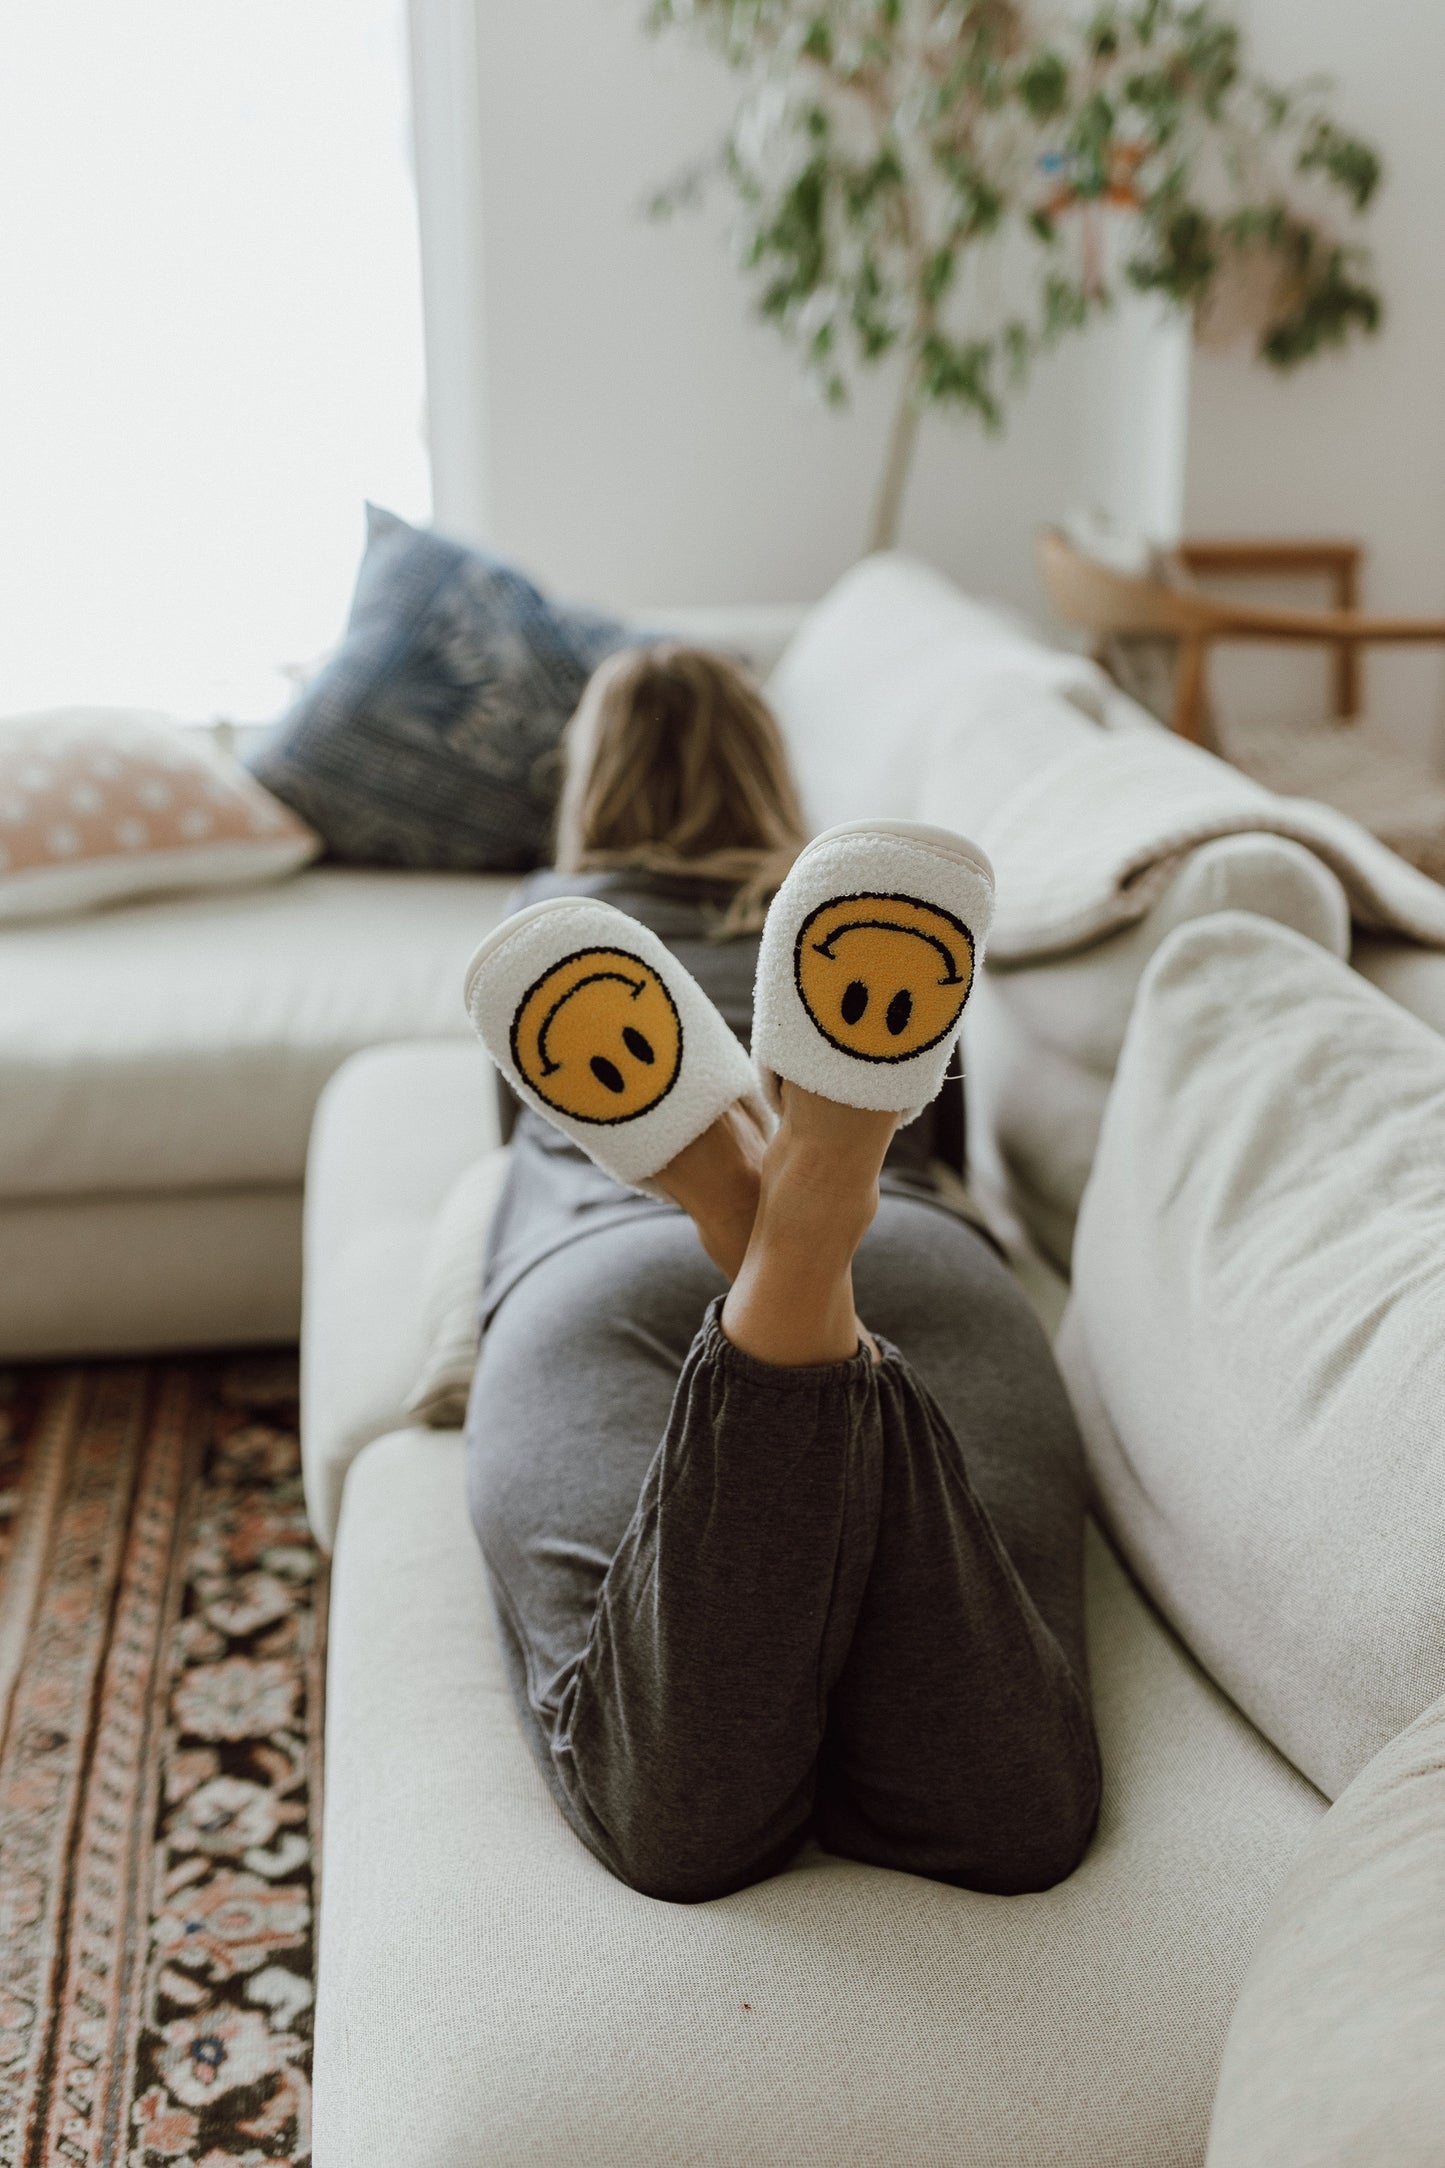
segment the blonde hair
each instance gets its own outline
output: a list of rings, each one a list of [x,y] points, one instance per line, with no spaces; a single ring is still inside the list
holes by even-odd
[[[677,643],[622,651],[606,659],[592,675],[564,739],[565,773],[558,814],[555,863],[563,871],[629,868],[734,884],[737,893],[713,930],[719,939],[761,927],[766,906],[806,839],[801,807],[778,725],[752,678],[722,655]]]

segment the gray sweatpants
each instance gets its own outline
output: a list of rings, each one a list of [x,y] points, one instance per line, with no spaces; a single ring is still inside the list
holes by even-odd
[[[887,1196],[855,1262],[858,1307],[885,1354],[810,1368],[768,1367],[731,1346],[717,1322],[724,1285],[685,1219],[648,1217],[586,1235],[538,1264],[507,1293],[486,1332],[468,1419],[470,1497],[522,1724],[561,1810],[583,1841],[618,1877],[652,1896],[691,1902],[724,1894],[779,1870],[809,1833],[834,1853],[998,1893],[1046,1888],[1079,1862],[1098,1813],[1099,1767],[1088,1707],[1081,1611],[1082,1481],[1076,1429],[1044,1335],[1009,1274],[973,1228],[928,1205]]]

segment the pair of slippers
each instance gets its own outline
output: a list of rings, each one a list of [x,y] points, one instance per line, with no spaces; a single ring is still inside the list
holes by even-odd
[[[994,876],[982,851],[950,831],[904,823],[853,823],[827,831],[802,851],[770,907],[759,950],[751,1059],[699,985],[649,929],[600,900],[560,898],[539,902],[505,921],[480,946],[467,969],[465,999],[473,1025],[512,1088],[620,1183],[659,1195],[653,1177],[737,1101],[748,1102],[766,1127],[765,1106],[779,1112],[781,1080],[841,1103],[915,1118],[941,1088],[992,916]]]

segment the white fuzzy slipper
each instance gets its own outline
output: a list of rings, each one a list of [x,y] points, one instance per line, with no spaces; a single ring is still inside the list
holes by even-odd
[[[650,929],[602,901],[555,897],[524,908],[495,929],[473,954],[465,977],[465,1002],[473,1026],[513,1089],[619,1182],[651,1194],[661,1194],[650,1179],[735,1102],[747,1099],[764,1127],[772,1126],[759,1100],[756,1074],[745,1051],[703,990]]]
[[[827,830],[802,851],[770,908],[759,952],[754,1010],[753,1055],[771,1105],[778,1106],[778,1081],[783,1078],[839,1103],[916,1117],[941,1089],[992,917],[994,882],[989,860],[977,846],[949,831],[915,824],[857,822]]]

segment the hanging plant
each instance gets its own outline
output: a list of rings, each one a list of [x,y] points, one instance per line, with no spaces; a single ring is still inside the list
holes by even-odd
[[[930,407],[970,415],[994,431],[1034,360],[1114,304],[1121,284],[1167,297],[1209,338],[1249,336],[1267,363],[1286,370],[1380,323],[1369,255],[1349,224],[1370,205],[1382,172],[1375,152],[1332,120],[1319,83],[1282,91],[1250,72],[1239,28],[1208,0],[1105,4],[1081,21],[1015,0],[650,0],[649,26],[692,30],[741,76],[744,94],[722,146],[653,199],[658,216],[681,209],[721,179],[736,201],[738,251],[761,313],[800,346],[808,373],[828,401],[845,402],[856,372],[893,359],[901,386],[874,518],[872,546],[894,542],[922,415]]]

